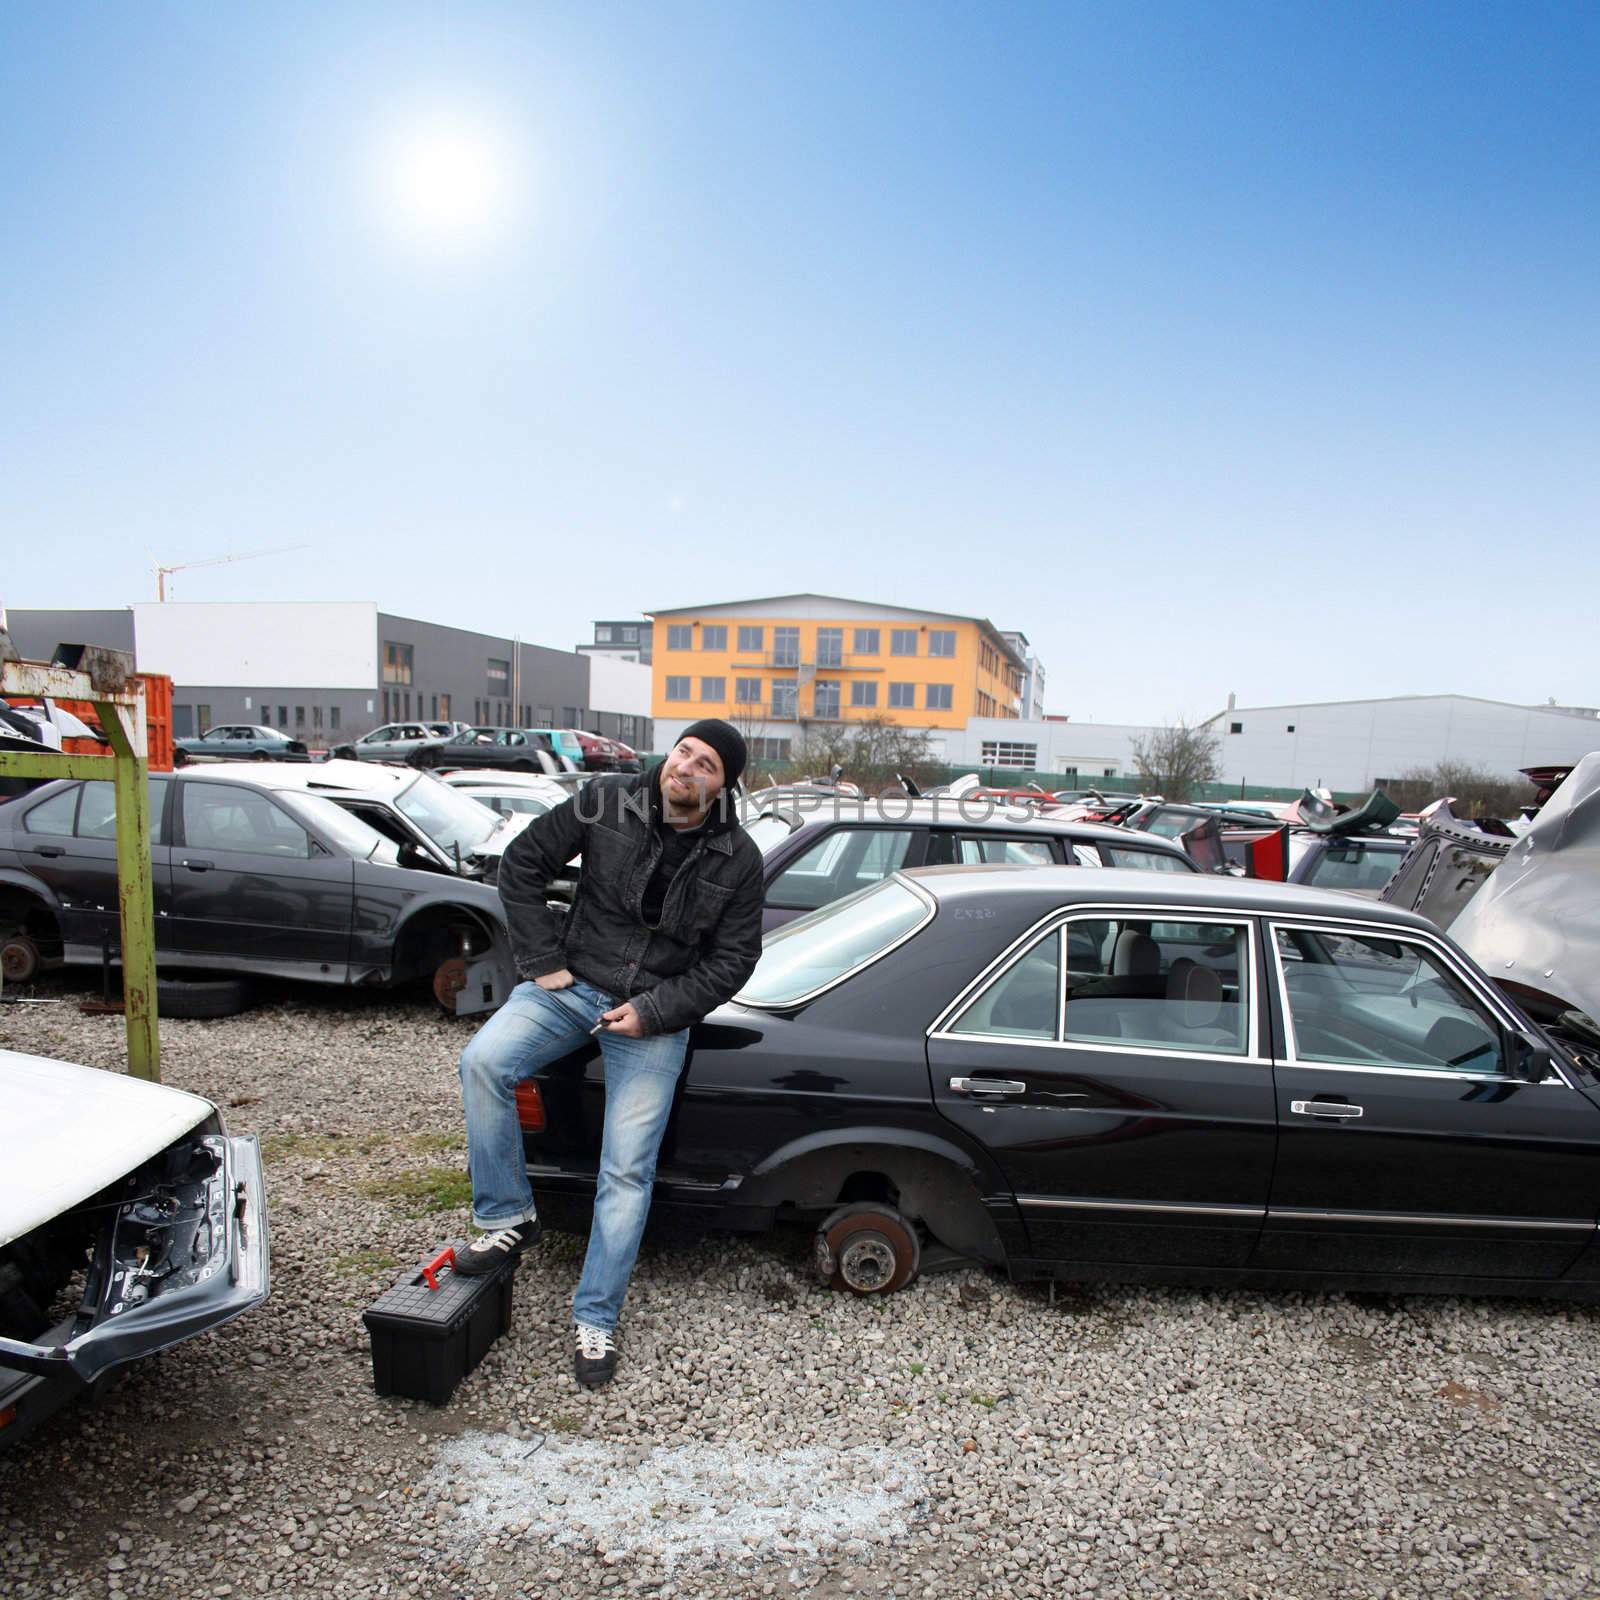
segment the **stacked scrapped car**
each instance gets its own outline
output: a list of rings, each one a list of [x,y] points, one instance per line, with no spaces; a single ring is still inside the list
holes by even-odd
[[[267,725],[216,725],[197,738],[174,739],[173,756],[176,767],[192,762],[236,760],[309,762],[311,758],[305,743]]]

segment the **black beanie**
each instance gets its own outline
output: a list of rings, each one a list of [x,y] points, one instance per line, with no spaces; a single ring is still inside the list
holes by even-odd
[[[725,789],[730,792],[736,788],[746,766],[747,752],[745,740],[735,727],[722,719],[708,718],[694,723],[681,731],[679,740],[692,737],[701,740],[717,752],[723,764]]]

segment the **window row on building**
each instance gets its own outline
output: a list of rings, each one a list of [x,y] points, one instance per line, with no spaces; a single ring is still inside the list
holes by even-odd
[[[1038,770],[1038,745],[1034,743],[995,741],[983,741],[981,748],[981,761],[983,765],[1028,771]]]
[[[819,667],[840,667],[882,656],[884,635],[888,635],[888,655],[908,659],[925,653],[929,658],[955,658],[957,634],[953,629],[927,629],[926,651],[922,649],[922,630],[863,627],[848,630],[850,649],[846,652],[846,630],[842,627],[820,627],[814,630],[813,661]],[[769,665],[798,667],[802,661],[802,629],[792,626],[738,625],[735,629],[737,654],[761,658]],[[729,625],[707,624],[670,624],[667,628],[667,650],[675,651],[729,652]]]
[[[764,690],[770,692],[769,716],[780,719],[797,717],[799,680],[737,677],[734,681],[733,705],[755,715],[762,711]],[[667,701],[727,704],[727,680],[723,675],[700,677],[698,697],[693,692],[695,681],[690,675],[668,675],[664,683]],[[843,686],[839,680],[817,679],[812,684],[813,715],[820,718],[839,717]],[[871,710],[880,708],[878,682],[870,680],[850,682],[848,703],[852,709]],[[917,683],[891,681],[887,686],[887,709],[917,709]],[[923,709],[950,711],[953,705],[953,684],[923,684]]]
[[[392,641],[384,641],[382,679],[388,700],[388,686],[392,686],[397,700],[414,684],[414,648],[412,644]],[[513,691],[512,664],[509,659],[485,657],[485,698],[477,704],[488,706],[497,700],[503,705],[508,703]],[[386,712],[386,716],[411,716],[411,710]],[[493,720],[492,711],[474,718],[486,722]],[[419,694],[417,716],[422,717],[422,699]],[[448,711],[436,714],[448,719]],[[509,720],[502,714],[502,721]]]

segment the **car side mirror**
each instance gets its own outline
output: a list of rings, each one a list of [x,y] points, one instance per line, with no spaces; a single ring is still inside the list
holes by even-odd
[[[400,866],[412,869],[435,870],[436,864],[420,846],[406,841],[398,846],[397,861]]]
[[[1508,1037],[1508,1065],[1511,1076],[1523,1082],[1538,1083],[1550,1076],[1554,1069],[1552,1051],[1542,1038],[1527,1030],[1515,1030]]]

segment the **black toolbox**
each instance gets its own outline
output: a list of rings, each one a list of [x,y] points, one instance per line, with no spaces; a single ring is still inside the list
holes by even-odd
[[[464,1241],[442,1248],[427,1265],[414,1270],[382,1295],[362,1316],[371,1338],[375,1391],[380,1395],[394,1394],[444,1405],[461,1380],[479,1364],[496,1339],[510,1328],[514,1278],[519,1258],[514,1255],[483,1276],[459,1276],[454,1270],[454,1252]]]

